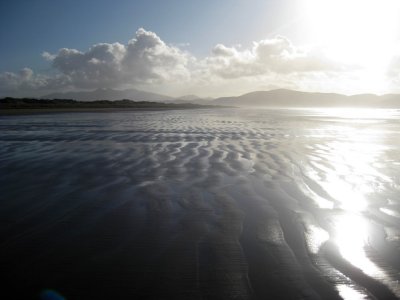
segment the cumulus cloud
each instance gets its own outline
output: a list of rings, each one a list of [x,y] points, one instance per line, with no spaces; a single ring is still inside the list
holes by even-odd
[[[8,96],[12,95],[19,96],[28,96],[37,95],[37,93],[44,90],[48,91],[63,88],[70,85],[69,78],[58,74],[53,76],[48,76],[41,74],[37,74],[29,68],[24,68],[17,72],[8,72],[0,73],[0,96]]]
[[[166,83],[174,81],[184,82],[190,79],[190,73],[188,66],[190,62],[195,60],[191,55],[175,46],[168,45],[153,32],[141,28],[136,33],[135,37],[126,44],[116,43],[101,43],[93,45],[85,52],[64,47],[54,54],[43,52],[42,57],[49,62],[54,70],[58,72],[55,76],[50,76],[35,74],[31,69],[25,68],[18,73],[6,72],[0,74],[0,90],[4,92],[20,90],[28,90],[66,88],[89,89],[103,87],[117,88],[125,86],[133,86],[137,84],[153,84]]]
[[[166,45],[155,33],[139,29],[136,34],[136,39],[130,40],[126,48],[126,54],[123,58],[122,62],[123,68],[123,73],[127,75],[128,81],[161,81],[180,80],[189,78],[190,73],[188,67],[189,60],[191,59],[190,55],[184,52],[177,47]]]
[[[19,88],[30,89],[37,89],[41,87],[46,85],[46,78],[42,76],[37,75],[29,68],[24,68],[17,73],[11,72],[5,72],[0,74],[0,90],[10,91],[15,90]]]
[[[339,65],[328,59],[320,52],[301,49],[296,47],[285,37],[279,36],[273,39],[263,40],[254,43],[250,49],[241,50],[234,47],[227,47],[221,44],[215,46],[210,57],[206,58],[206,65],[209,70],[218,75],[224,78],[232,78],[264,75],[273,73],[282,74],[312,72],[339,71]]]
[[[140,28],[136,33],[136,37],[130,41],[125,45],[118,43],[102,43],[93,45],[87,52],[82,52],[75,49],[64,48],[59,50],[57,54],[50,54],[46,52],[42,55],[52,62],[52,66],[64,75],[69,77],[72,84],[76,87],[82,88],[107,87],[117,87],[124,84],[147,83],[185,79],[190,75],[187,66],[189,59],[189,55],[176,47],[167,45],[154,33]]]
[[[64,48],[55,53],[43,52],[42,57],[50,63],[52,70],[51,75],[36,74],[31,69],[26,68],[16,73],[6,72],[0,74],[0,91],[18,91],[73,89],[93,89],[102,87],[117,88],[147,86],[152,88],[170,85],[174,87],[180,86],[191,87],[200,86],[205,87],[217,84],[226,87],[230,84],[237,85],[237,80],[246,79],[242,82],[259,81],[264,85],[266,79],[272,84],[297,80],[311,73],[325,73],[342,71],[337,64],[326,58],[322,53],[315,50],[305,49],[294,46],[289,39],[281,36],[256,42],[252,46],[243,49],[237,46],[231,47],[218,43],[212,50],[210,55],[202,59],[198,59],[186,51],[177,46],[166,44],[156,33],[140,28],[132,39],[125,44],[117,43],[99,43],[92,46],[86,51],[80,51],[76,49]]]
[[[70,79],[71,84],[80,88],[87,88],[98,87],[99,85],[112,86],[119,82],[121,79],[121,61],[126,51],[124,46],[118,43],[112,44],[107,44],[106,43],[93,45],[87,52],[83,52],[73,49],[64,48],[59,50],[57,54],[53,55],[47,55],[47,59],[51,59],[52,66]]]

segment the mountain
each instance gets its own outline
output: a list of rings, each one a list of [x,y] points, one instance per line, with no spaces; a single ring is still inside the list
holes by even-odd
[[[177,100],[192,101],[202,100],[203,99],[195,95],[185,95],[177,98],[176,98]]]
[[[332,93],[313,93],[282,89],[276,89],[278,90],[264,91],[257,91],[234,97],[223,97],[215,99],[212,103],[216,105],[241,106],[276,107],[371,107],[394,108],[400,108],[400,95],[391,94],[380,96],[369,94],[362,94],[350,96]]]
[[[400,95],[394,94],[390,94],[379,96],[372,94],[361,94],[349,96],[333,93],[313,93],[282,89],[267,91],[257,91],[234,97],[225,97],[214,99],[203,99],[194,95],[188,95],[176,98],[154,93],[133,89],[120,90],[108,89],[99,89],[92,91],[57,93],[49,94],[40,98],[45,99],[71,99],[79,101],[112,100],[116,100],[127,99],[137,101],[145,101],[184,104],[188,103],[214,105],[233,106],[274,107],[367,107],[400,108]]]
[[[103,88],[92,91],[71,92],[59,93],[54,93],[43,96],[42,99],[71,99],[79,101],[111,100],[116,100],[127,99],[137,101],[150,101],[161,102],[174,100],[174,98],[167,96],[159,94],[133,89],[120,90],[108,89]]]
[[[203,105],[213,105],[212,100],[215,100],[212,98],[202,98],[196,95],[183,95],[185,96],[178,97],[175,99],[170,101],[171,103],[182,104],[189,103]]]

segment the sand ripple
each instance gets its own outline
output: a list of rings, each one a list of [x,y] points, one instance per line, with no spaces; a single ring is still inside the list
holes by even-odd
[[[44,289],[54,289],[69,299],[125,299],[130,297],[144,299],[343,299],[400,299],[400,201],[400,124],[397,111],[388,111],[375,118],[344,119],[328,111],[251,110],[222,109],[216,110],[95,114],[90,113],[2,117],[0,121],[1,251],[1,264],[9,275],[8,286],[29,299]]]

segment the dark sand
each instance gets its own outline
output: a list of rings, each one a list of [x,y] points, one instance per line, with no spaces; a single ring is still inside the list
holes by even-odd
[[[4,279],[2,293],[12,293],[7,299],[39,299],[49,289],[68,299],[400,299],[400,250],[400,119],[397,111],[358,111],[358,118],[340,117],[345,112],[329,111],[220,109],[216,110],[198,110],[61,114],[7,116],[0,118],[0,236],[0,262]]]

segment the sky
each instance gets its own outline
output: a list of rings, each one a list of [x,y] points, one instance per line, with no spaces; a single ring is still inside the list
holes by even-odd
[[[282,88],[318,92],[335,92],[347,94],[368,93],[382,94],[400,92],[400,1],[394,0],[153,0],[142,1],[74,0],[65,1],[43,0],[5,0],[0,2],[0,96],[40,96],[54,92],[86,90],[101,88],[125,89],[134,88],[176,96],[191,94],[206,97],[237,95],[256,90],[267,90]]]

